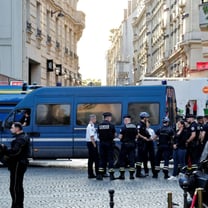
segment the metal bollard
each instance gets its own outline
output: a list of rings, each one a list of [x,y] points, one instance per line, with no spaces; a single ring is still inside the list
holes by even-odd
[[[168,203],[168,208],[172,208],[172,192],[168,192],[168,199],[167,197]]]
[[[113,208],[114,206],[114,200],[113,202],[114,192],[116,192],[112,189],[111,189],[107,192],[109,192],[110,197],[110,201],[109,205],[110,203],[110,208]]]
[[[188,188],[188,184],[189,183],[185,182],[183,184],[184,195],[183,193],[184,199],[184,204],[183,208],[188,208],[187,196],[188,196],[187,192]]]
[[[197,188],[198,202],[198,208],[203,208],[203,195],[202,197],[203,191],[205,189],[201,188]]]

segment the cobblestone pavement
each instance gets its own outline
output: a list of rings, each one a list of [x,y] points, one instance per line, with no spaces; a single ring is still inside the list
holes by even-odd
[[[87,179],[86,160],[80,161],[76,161],[61,162],[55,163],[42,162],[40,166],[33,166],[39,162],[34,162],[32,167],[31,165],[26,173],[24,182],[25,196],[25,208],[105,208],[109,207],[110,199],[108,191],[110,189],[114,189],[114,208],[168,208],[167,199],[167,193],[172,191],[173,197],[173,201],[180,204],[180,205],[176,207],[183,208],[183,192],[180,188],[177,181],[168,181],[164,179],[162,173],[160,175],[158,179],[154,179],[150,176],[145,178],[137,178],[134,180],[129,180],[129,175],[126,171],[126,180],[119,180],[111,181],[107,177],[102,181],[98,181],[95,179]],[[9,191],[9,174],[7,168],[1,166],[0,171],[0,208],[10,208],[11,201]],[[119,174],[118,170],[116,170],[116,176],[120,175]]]

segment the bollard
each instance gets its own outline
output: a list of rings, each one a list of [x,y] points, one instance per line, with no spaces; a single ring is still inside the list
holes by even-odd
[[[114,191],[115,190],[111,189],[107,192],[109,192],[110,197],[110,201],[109,205],[110,203],[110,208],[113,208],[114,207],[114,203],[113,199],[114,195]]]
[[[205,189],[201,188],[197,188],[198,202],[198,208],[203,208],[203,195],[202,197],[203,191]]]
[[[172,208],[172,192],[168,192],[168,199],[167,197],[168,203],[168,208]]]
[[[183,208],[188,208],[187,196],[189,195],[187,194],[188,188],[188,184],[186,180],[183,184],[183,188],[184,192],[183,197],[184,195],[184,204]]]

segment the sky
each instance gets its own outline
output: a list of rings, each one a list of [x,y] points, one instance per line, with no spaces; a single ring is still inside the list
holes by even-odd
[[[103,84],[105,84],[106,76],[106,58],[105,60],[106,53],[110,46],[109,38],[110,34],[110,30],[113,28],[118,28],[121,24],[123,20],[124,15],[124,11],[128,6],[128,0],[79,0],[78,2],[77,9],[84,12],[86,16],[85,17],[85,28],[81,37],[78,43],[78,47],[77,51],[79,58],[80,73],[82,74],[82,79],[101,79]]]

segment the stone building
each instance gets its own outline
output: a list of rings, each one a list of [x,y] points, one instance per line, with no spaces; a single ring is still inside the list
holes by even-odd
[[[81,85],[81,75],[79,72],[79,61],[77,51],[77,43],[82,35],[83,30],[85,26],[85,16],[83,12],[77,10],[77,6],[78,0],[25,0],[21,1],[17,0],[2,0],[0,10],[0,80],[8,81],[15,80],[23,80],[31,84],[35,82],[41,85],[46,85],[50,86],[59,85]]]
[[[132,42],[133,48],[133,56],[131,61],[133,67],[129,70],[134,72],[134,85],[139,84],[141,80],[145,77],[204,77],[208,75],[208,11],[207,0],[133,0],[128,2],[131,4],[131,11],[125,19],[132,19],[131,23],[133,34]],[[124,35],[120,29],[117,33],[120,37],[121,40]],[[114,46],[114,48],[121,49],[122,45],[118,46]],[[120,50],[117,54],[121,53],[120,57],[124,53]],[[113,48],[111,48],[110,53],[113,54]],[[121,28],[125,21],[124,20],[119,28]],[[121,44],[123,43],[118,41],[117,44]],[[113,40],[116,37],[112,37]]]
[[[132,63],[134,53],[133,44],[132,45],[133,39],[133,34],[132,21],[135,15],[136,1],[132,1],[128,1],[128,9],[124,9],[124,18],[119,28],[115,28],[111,30],[110,38],[111,44],[111,46],[107,52],[107,79],[106,81],[107,85],[133,85],[134,83],[133,62]]]

